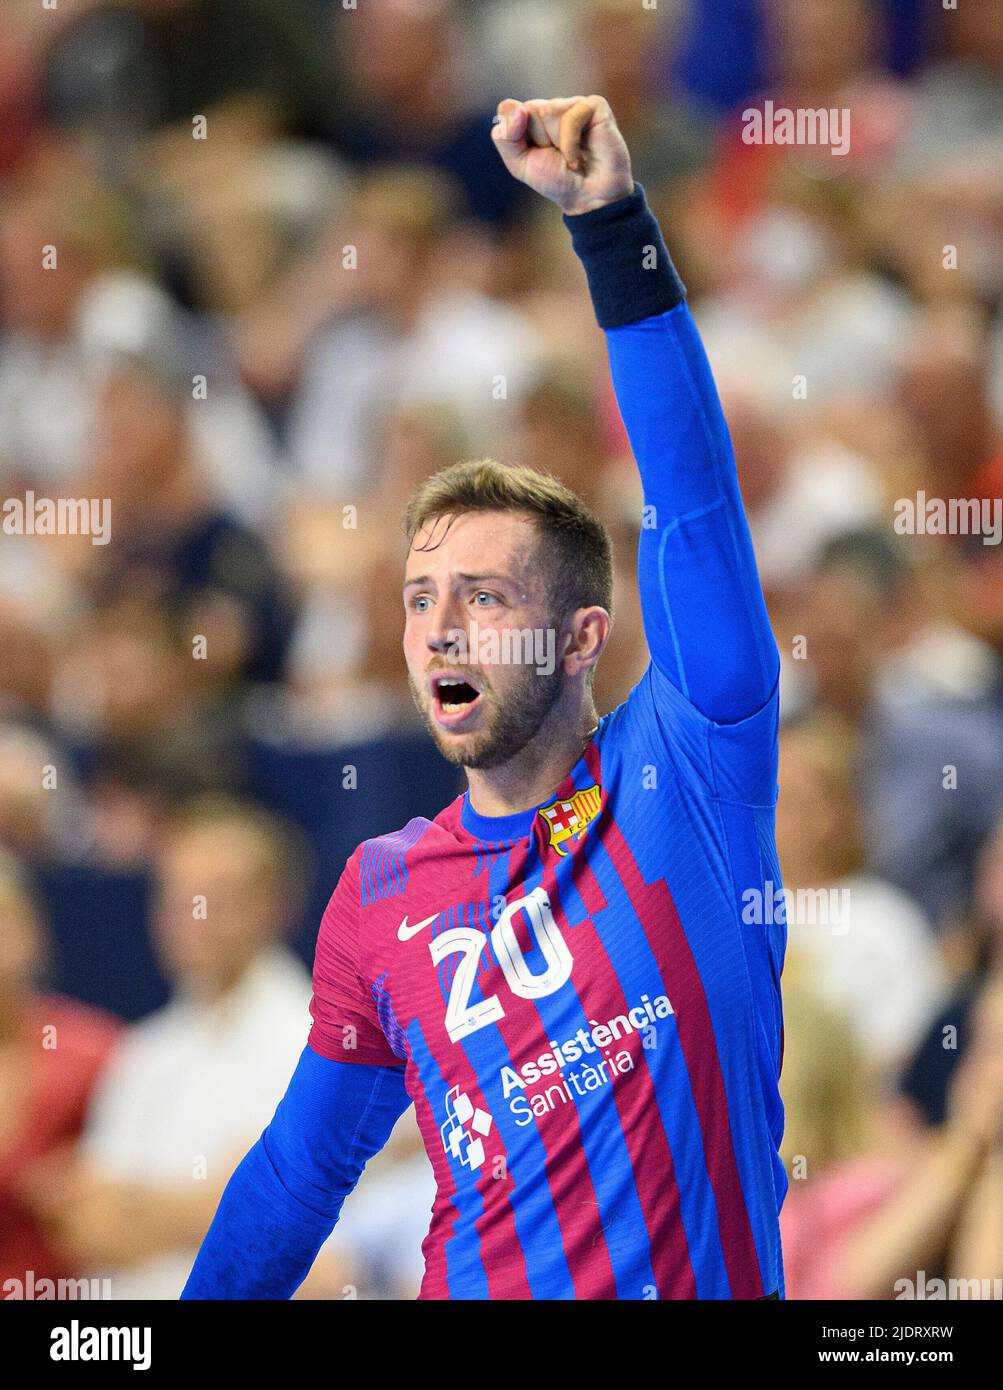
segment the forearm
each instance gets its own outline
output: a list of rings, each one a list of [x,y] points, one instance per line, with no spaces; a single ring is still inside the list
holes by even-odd
[[[181,1299],[289,1299],[304,1280],[323,1242],[336,1224],[337,1209],[330,1216],[315,1211],[290,1196],[273,1166],[263,1135],[241,1162],[229,1182],[184,1289]]]
[[[354,1187],[368,1158],[382,1147],[408,1102],[401,1069],[328,1061],[307,1047],[269,1126],[238,1167],[225,1190],[181,1298],[190,1299],[289,1299],[307,1275],[321,1245],[334,1228],[344,1200]]]
[[[740,492],[729,434],[707,358],[659,229],[638,186],[632,195],[597,211],[564,218],[587,274],[597,319],[606,332],[614,388],[642,480],[645,505],[639,551],[639,578],[645,626],[655,666],[707,717],[729,723],[753,713],[767,701],[777,682],[779,658],[767,615]]]
[[[1003,1276],[1003,1149],[996,1147],[986,1160],[979,1177],[970,1188],[951,1248],[948,1267],[948,1276],[960,1280],[1000,1280]]]

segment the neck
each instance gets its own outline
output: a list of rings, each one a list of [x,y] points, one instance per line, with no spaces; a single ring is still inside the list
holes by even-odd
[[[590,693],[584,695],[575,712],[569,711],[565,702],[559,701],[545,718],[536,734],[520,752],[503,764],[489,768],[469,768],[467,772],[471,805],[478,814],[488,816],[510,815],[541,804],[567,776],[577,762],[597,726],[596,709]]]

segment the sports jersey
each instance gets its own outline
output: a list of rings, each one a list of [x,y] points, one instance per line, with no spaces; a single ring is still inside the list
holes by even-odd
[[[466,792],[431,820],[421,817],[360,845],[347,863],[320,924],[307,1068],[355,1072],[351,1163],[326,1138],[338,1183],[307,1176],[306,1143],[285,1114],[258,1156],[262,1176],[329,1219],[402,1107],[412,1101],[438,1186],[427,1237],[421,1298],[549,1299],[756,1298],[784,1295],[778,1217],[787,1182],[778,1153],[784,1116],[778,1088],[783,1044],[780,981],[786,938],[775,844],[779,660],[758,580],[726,425],[699,336],[642,189],[596,212],[565,219],[586,269],[599,323],[605,328],[614,387],[645,492],[638,558],[641,608],[652,661],[624,703],[603,717],[577,763],[543,804],[504,817],[479,814]],[[189,1296],[214,1296],[197,1263]]]

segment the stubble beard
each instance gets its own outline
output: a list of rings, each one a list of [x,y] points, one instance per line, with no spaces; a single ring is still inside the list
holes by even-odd
[[[539,732],[545,720],[561,698],[564,676],[560,669],[543,674],[527,666],[511,690],[506,693],[504,705],[494,705],[494,720],[476,736],[465,738],[462,744],[437,725],[424,693],[408,675],[411,692],[426,727],[441,754],[452,764],[469,768],[486,769],[501,766],[520,754]]]

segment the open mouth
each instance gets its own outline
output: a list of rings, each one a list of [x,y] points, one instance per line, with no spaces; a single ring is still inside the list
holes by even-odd
[[[470,680],[458,674],[438,674],[432,678],[431,684],[435,716],[440,725],[447,727],[453,727],[465,721],[481,701],[481,692]]]

